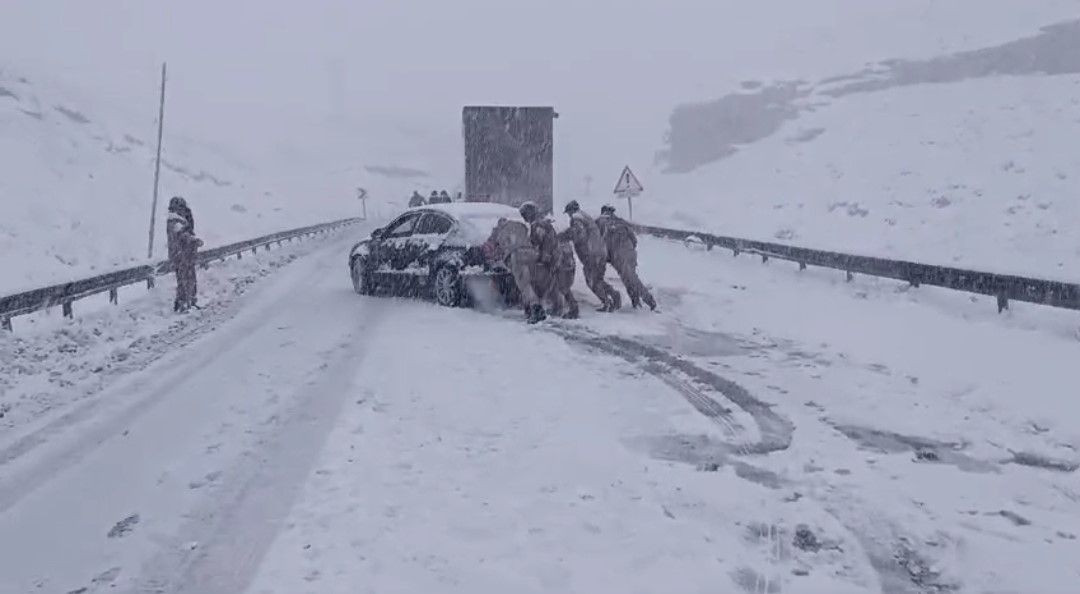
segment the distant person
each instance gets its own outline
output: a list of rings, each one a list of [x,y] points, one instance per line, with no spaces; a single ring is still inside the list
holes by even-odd
[[[609,261],[618,274],[624,285],[634,308],[640,308],[642,300],[654,311],[657,306],[656,301],[637,274],[637,239],[631,224],[616,215],[614,206],[606,205],[601,208],[601,214],[595,221],[605,241]]]
[[[424,197],[415,190],[409,200],[408,205],[410,208],[414,207],[423,206],[425,203]]]
[[[438,202],[438,194],[437,192],[433,190],[430,195],[428,199],[428,204],[437,204]]]
[[[463,198],[462,195],[462,191],[461,193],[460,191],[456,193],[454,200],[456,202],[462,202]]]
[[[174,311],[180,313],[186,312],[192,307],[197,307],[196,258],[198,248],[204,243],[194,235],[194,221],[190,208],[182,197],[176,196],[171,199],[168,207],[167,232],[168,258],[176,276],[176,297],[174,303]]]
[[[451,203],[451,199],[448,193],[444,190],[437,194],[437,195],[433,193],[432,197],[430,201],[431,204],[446,204]]]

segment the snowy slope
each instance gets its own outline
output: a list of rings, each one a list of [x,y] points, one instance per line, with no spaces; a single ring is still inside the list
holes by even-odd
[[[1080,131],[1080,24],[1069,22],[1000,45],[918,61],[885,62],[847,75],[812,82],[777,82],[748,88],[714,101],[679,107],[669,119],[669,142],[652,166],[641,169],[647,192],[634,207],[640,221],[851,252],[1080,281],[1080,238],[1071,222],[1080,215],[1074,183],[1080,175],[1080,156],[1070,148]]]
[[[1072,278],[1077,240],[1061,222],[1075,216],[1068,186],[1080,173],[1067,145],[1076,128],[1076,26],[1039,29],[1076,18],[1077,0],[1049,0],[1033,6],[971,0],[872,3],[844,0],[757,5],[682,0],[621,10],[609,1],[582,7],[566,2],[529,13],[533,28],[501,21],[489,0],[472,0],[463,6],[429,6],[427,19],[402,25],[400,7],[384,6],[373,14],[341,2],[324,12],[281,9],[251,23],[244,10],[216,11],[211,30],[197,43],[152,18],[153,8],[117,5],[62,10],[29,4],[14,9],[0,42],[10,62],[0,74],[3,163],[0,232],[1,290],[58,280],[138,259],[144,254],[155,98],[145,54],[168,54],[176,65],[165,150],[168,161],[188,172],[164,170],[164,195],[183,193],[194,203],[201,232],[210,244],[287,226],[357,213],[356,186],[368,188],[372,214],[386,217],[402,206],[411,189],[457,189],[462,179],[460,107],[468,103],[556,105],[556,202],[577,198],[591,210],[614,200],[609,189],[624,164],[632,165],[647,188],[635,208],[641,221],[863,252]],[[81,24],[60,44],[30,53],[28,35],[44,35],[57,21]],[[171,18],[204,21],[200,2],[170,8]],[[270,54],[237,52],[236,29]],[[126,22],[124,44],[92,33]],[[401,38],[439,40],[447,28],[458,30],[453,43],[402,43]],[[210,137],[240,159],[180,136]],[[73,87],[47,82],[55,73]],[[543,31],[559,29],[559,44]]]
[[[156,132],[155,115],[122,102],[31,78],[0,69],[0,157],[4,170],[0,178],[0,270],[0,294],[64,281],[143,261],[146,257]],[[154,257],[164,258],[164,216],[169,197],[182,194],[195,211],[198,233],[210,247],[284,229],[360,214],[354,195],[324,199],[314,192],[290,195],[264,182],[267,176],[217,146],[191,140],[180,134],[165,134]]]

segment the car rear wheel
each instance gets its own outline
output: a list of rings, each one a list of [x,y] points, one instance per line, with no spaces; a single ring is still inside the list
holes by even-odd
[[[442,306],[451,307],[457,307],[461,305],[464,297],[463,292],[463,285],[458,271],[455,267],[447,265],[441,267],[436,271],[434,281],[434,294],[436,302]]]
[[[351,276],[355,292],[361,295],[372,295],[374,292],[374,287],[372,283],[370,274],[365,271],[364,263],[362,258],[357,257],[352,259],[351,270]]]

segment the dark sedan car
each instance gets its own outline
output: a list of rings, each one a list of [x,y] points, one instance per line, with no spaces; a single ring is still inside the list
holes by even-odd
[[[452,307],[467,305],[493,296],[507,303],[514,303],[517,297],[512,278],[500,264],[487,261],[481,248],[500,218],[519,218],[517,210],[511,207],[487,203],[453,203],[411,208],[383,227],[373,231],[371,237],[356,244],[349,253],[349,268],[354,288],[358,294],[371,295],[381,292],[433,298],[439,304]]]

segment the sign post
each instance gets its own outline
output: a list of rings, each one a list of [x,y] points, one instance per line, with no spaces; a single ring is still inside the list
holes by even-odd
[[[633,221],[632,198],[639,195],[643,192],[643,186],[628,166],[625,166],[615,186],[613,193],[618,197],[627,199],[628,203],[629,219]]]
[[[368,195],[367,190],[363,188],[357,188],[357,198],[361,201],[362,207],[362,219],[367,221],[366,202]]]

